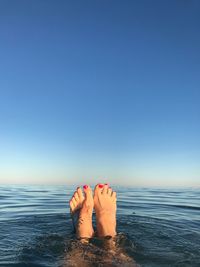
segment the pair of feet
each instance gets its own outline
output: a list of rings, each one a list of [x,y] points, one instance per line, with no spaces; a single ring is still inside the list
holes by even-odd
[[[83,190],[79,187],[78,187],[70,201],[70,210],[75,228],[77,237],[80,238],[90,238],[94,236],[94,230],[92,224],[92,220],[93,208],[96,214],[97,236],[99,237],[112,236],[112,237],[116,235],[116,193],[106,184],[96,184],[94,191],[94,195],[91,188],[91,187],[87,185],[83,186]]]

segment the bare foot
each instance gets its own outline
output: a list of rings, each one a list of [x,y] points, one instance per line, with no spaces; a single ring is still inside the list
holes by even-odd
[[[76,234],[78,238],[90,238],[93,236],[94,232],[92,224],[92,216],[94,204],[91,188],[86,185],[82,188],[84,188],[84,193],[86,194],[83,194],[82,189],[78,187],[70,201],[70,211],[75,229],[76,230]]]
[[[112,237],[116,235],[116,192],[112,192],[114,191],[106,184],[105,185],[101,184],[97,184],[94,191],[94,206],[96,214],[97,230],[97,235],[100,237],[108,236],[112,236]]]

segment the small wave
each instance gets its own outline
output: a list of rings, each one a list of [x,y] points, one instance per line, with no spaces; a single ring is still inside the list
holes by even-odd
[[[183,205],[167,205],[170,206],[178,208],[189,209],[196,210],[200,210],[200,207],[195,206]]]
[[[7,194],[7,196],[5,195],[0,195],[0,199],[5,199],[9,197]]]

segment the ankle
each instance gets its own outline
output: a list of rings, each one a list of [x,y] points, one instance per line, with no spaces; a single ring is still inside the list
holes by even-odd
[[[105,223],[104,221],[104,224],[101,224],[99,221],[97,224],[97,235],[100,237],[104,237],[109,236],[114,237],[116,234],[116,225],[110,225],[110,223]]]
[[[99,237],[109,236],[113,236],[112,237],[116,235],[116,215],[114,214],[109,214],[111,213],[104,210],[103,212],[99,213],[98,212],[97,219],[97,232]]]
[[[92,238],[94,236],[94,232],[93,229],[87,229],[89,230],[84,230],[84,232],[82,231],[77,231],[77,238]]]

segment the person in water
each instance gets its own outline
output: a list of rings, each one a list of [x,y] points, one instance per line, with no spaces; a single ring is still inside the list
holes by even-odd
[[[70,211],[76,235],[81,242],[72,247],[66,258],[67,266],[109,266],[138,267],[133,258],[129,257],[122,247],[121,248],[117,242],[116,221],[116,213],[117,207],[116,203],[117,199],[116,194],[108,184],[96,184],[94,191],[94,195],[89,185],[84,185],[82,190],[79,186],[74,193],[70,201]],[[94,230],[92,223],[93,208],[95,210],[96,216],[96,233]],[[88,241],[91,240],[95,241],[95,237],[103,242],[99,247]]]
[[[116,196],[116,192],[112,190],[113,189],[107,185],[109,184],[97,184],[94,190],[94,195],[93,195],[91,187],[87,185],[83,185],[83,191],[79,186],[74,193],[70,201],[70,211],[76,233],[77,238],[83,239],[86,238],[91,238],[95,236],[102,237],[108,237],[106,236],[114,237],[116,234],[116,208],[117,210],[116,203],[117,198]],[[92,223],[92,219],[93,209],[95,210],[96,216],[96,220],[97,230],[95,234]]]

